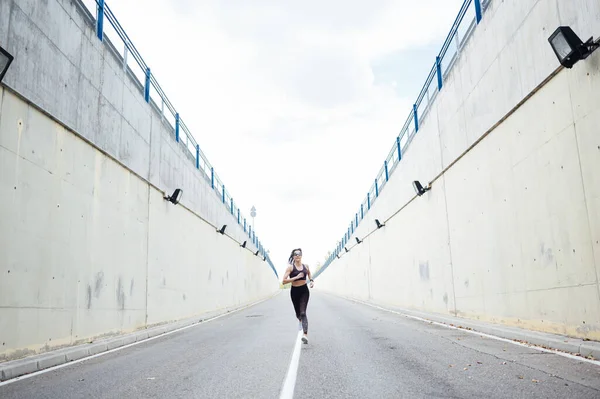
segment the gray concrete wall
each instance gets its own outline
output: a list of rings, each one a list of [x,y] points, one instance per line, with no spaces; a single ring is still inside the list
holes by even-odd
[[[74,0],[9,0],[0,2],[0,44],[15,56],[0,92],[0,338],[0,360],[90,340],[101,335],[120,333],[250,302],[274,293],[280,286],[271,268],[261,259],[238,245],[248,238],[176,138],[171,126],[162,118],[156,107],[145,102],[139,85],[108,45],[97,40],[93,26]],[[175,206],[162,199],[162,194],[179,187],[185,191],[180,205]],[[214,231],[226,223],[229,238]]]
[[[493,1],[450,74],[404,158],[354,235],[365,240],[333,263],[320,275],[318,287],[339,294],[384,304],[466,317],[600,341],[600,167],[600,95],[600,51],[571,70],[562,70],[463,157],[458,158],[560,66],[546,39],[560,25],[569,25],[585,39],[600,35],[600,3],[594,0]],[[426,183],[443,173],[424,196],[416,198],[411,183],[414,179]],[[376,231],[374,219],[386,220],[407,203],[406,207],[390,219],[385,227]]]

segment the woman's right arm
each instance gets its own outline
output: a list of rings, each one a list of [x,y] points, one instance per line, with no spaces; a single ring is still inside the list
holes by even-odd
[[[287,284],[297,280],[297,279],[301,277],[299,275],[295,277],[290,279],[288,278],[292,270],[292,268],[290,267],[288,267],[284,275],[282,283],[285,284]],[[300,274],[302,274],[301,272]]]

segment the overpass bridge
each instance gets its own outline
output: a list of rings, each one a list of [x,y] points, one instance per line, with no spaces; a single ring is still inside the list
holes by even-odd
[[[242,212],[163,89],[107,3],[102,0],[0,0],[0,44],[13,58],[0,85],[0,398],[71,397],[589,397],[600,396],[600,244],[600,95],[600,51],[568,68],[561,66],[548,39],[558,26],[569,26],[584,39],[600,33],[600,4],[594,0],[465,0],[419,95],[372,184],[320,270],[310,297],[310,343],[302,347],[287,295],[265,245]]]

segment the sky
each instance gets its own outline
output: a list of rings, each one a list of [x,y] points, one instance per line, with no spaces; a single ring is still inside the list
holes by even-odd
[[[256,206],[255,227],[281,278],[291,249],[301,247],[304,253],[303,262],[315,269],[343,235],[380,169],[411,109],[458,12],[463,0],[386,0],[374,1],[320,0],[288,1],[146,0],[141,7],[139,0],[106,0],[108,4],[186,124],[236,203],[249,219],[251,206]],[[108,29],[107,34],[114,42],[119,41]]]

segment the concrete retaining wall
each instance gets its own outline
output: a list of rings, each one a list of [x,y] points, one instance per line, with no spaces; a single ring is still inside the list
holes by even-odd
[[[600,35],[600,3],[594,0],[493,1],[445,82],[444,86],[411,145],[379,197],[354,234],[365,240],[330,265],[319,278],[318,287],[332,292],[384,304],[472,318],[600,341],[600,149],[600,96],[600,51],[571,70],[562,70],[514,112],[510,111],[554,72],[559,65],[546,39],[560,25],[569,25],[585,39]],[[417,179],[425,184],[441,174],[424,197],[416,197],[410,182]],[[461,155],[507,114],[511,115],[459,159]],[[393,216],[383,229],[375,231],[374,219],[385,220]],[[394,215],[406,203],[406,208]]]
[[[141,328],[248,303],[269,295],[278,290],[278,280],[268,264],[248,250],[238,247],[247,237],[183,147],[176,142],[172,128],[160,115],[156,107],[145,102],[139,85],[108,45],[97,40],[93,27],[76,0],[16,0],[0,2],[0,44],[15,56],[0,91],[0,361]],[[185,190],[180,206],[163,200],[163,191],[171,193],[175,187]],[[226,237],[216,233],[214,227],[228,224]]]

